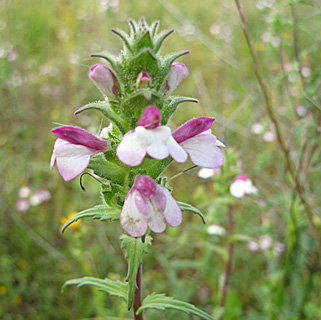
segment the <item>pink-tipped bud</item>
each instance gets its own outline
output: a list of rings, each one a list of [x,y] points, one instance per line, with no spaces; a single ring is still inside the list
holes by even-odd
[[[89,77],[95,82],[102,92],[104,94],[110,98],[116,98],[119,90],[119,84],[117,79],[112,71],[104,65],[102,64],[95,64],[90,68]]]
[[[186,64],[175,62],[174,62],[171,67],[168,77],[166,81],[165,87],[165,91],[168,91],[169,95],[170,94],[175,90],[178,85],[182,80],[184,78],[188,75],[188,71],[185,65]]]
[[[136,84],[138,87],[145,88],[149,87],[151,85],[152,79],[148,73],[149,72],[143,71],[141,71],[138,76],[136,82]]]

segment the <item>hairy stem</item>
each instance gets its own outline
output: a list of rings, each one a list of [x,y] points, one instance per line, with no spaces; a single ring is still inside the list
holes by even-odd
[[[228,282],[231,274],[232,268],[232,260],[234,247],[234,243],[232,238],[233,234],[234,227],[233,210],[234,209],[232,205],[231,204],[228,208],[228,235],[229,239],[228,248],[228,259],[225,270],[224,281],[223,286],[222,295],[220,303],[220,307],[224,307],[227,294]],[[223,314],[219,319],[220,320],[223,318]]]
[[[134,316],[134,320],[143,320],[143,313],[141,313],[138,315],[136,315],[137,310],[141,307],[142,303],[142,289],[141,285],[142,277],[142,263],[141,263],[138,268],[136,279],[136,282],[137,288],[135,291],[134,295],[133,312]]]
[[[236,5],[241,19],[243,31],[248,45],[253,62],[254,71],[257,79],[265,100],[265,107],[268,115],[276,130],[277,140],[281,150],[284,155],[286,162],[287,169],[291,176],[294,182],[294,187],[297,194],[300,200],[304,207],[309,221],[313,229],[314,235],[318,241],[318,247],[319,257],[321,260],[321,237],[316,226],[314,222],[313,215],[313,209],[305,198],[303,188],[299,180],[299,177],[296,173],[296,171],[290,157],[290,152],[285,142],[280,126],[278,119],[276,116],[272,107],[271,99],[266,85],[260,72],[255,50],[249,35],[245,13],[243,5],[241,5],[239,0],[235,0]]]

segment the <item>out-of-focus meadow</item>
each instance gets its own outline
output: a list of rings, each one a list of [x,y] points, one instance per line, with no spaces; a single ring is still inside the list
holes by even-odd
[[[243,32],[235,1],[153,0],[14,1],[0,0],[0,166],[1,170],[0,229],[0,318],[8,320],[31,319],[81,319],[115,317],[122,319],[131,317],[122,301],[108,296],[91,287],[69,287],[61,294],[61,286],[67,279],[91,276],[124,280],[128,268],[119,241],[121,229],[118,223],[84,220],[60,234],[61,225],[70,214],[91,207],[100,202],[99,184],[89,177],[84,177],[85,193],[80,189],[79,178],[65,183],[56,170],[50,171],[49,162],[55,138],[50,131],[57,123],[78,125],[94,133],[107,124],[98,111],[74,116],[73,112],[86,103],[101,99],[101,95],[87,75],[90,66],[100,61],[89,57],[91,53],[107,50],[115,54],[121,49],[121,43],[110,30],[116,27],[128,30],[127,19],[145,17],[148,23],[160,19],[160,29],[175,29],[175,33],[166,40],[162,54],[189,49],[190,54],[179,59],[189,68],[189,75],[174,93],[198,98],[199,104],[183,103],[171,119],[172,129],[194,116],[204,115],[214,117],[213,133],[226,144],[224,166],[207,179],[198,177],[199,168],[171,180],[175,199],[192,204],[204,213],[207,222],[204,226],[198,217],[186,212],[180,228],[167,228],[166,232],[153,235],[153,244],[144,260],[143,293],[162,292],[189,302],[219,318],[223,310],[220,305],[229,248],[233,246],[232,265],[225,303],[224,320],[241,319],[277,319],[284,320],[321,319],[321,267],[316,234],[320,234],[320,164],[321,4],[319,0],[293,1],[260,0],[244,1],[248,30],[258,61],[258,66],[268,90],[269,97],[300,187],[296,183],[288,169],[284,150],[280,148],[278,136],[266,109],[265,100],[254,72],[254,65]],[[259,193],[237,199],[230,194],[229,184],[238,173],[248,174]],[[187,315],[169,311],[147,311],[146,319],[189,319]],[[190,162],[183,165],[173,164],[166,171],[168,178],[191,166]],[[228,210],[232,210],[234,229],[228,221]],[[308,205],[302,205],[300,194]]]

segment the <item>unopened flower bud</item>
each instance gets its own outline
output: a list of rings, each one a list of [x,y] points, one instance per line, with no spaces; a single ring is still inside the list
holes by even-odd
[[[95,82],[102,92],[104,94],[110,98],[116,98],[119,90],[119,84],[117,79],[112,71],[104,65],[102,64],[95,64],[90,68],[89,77]]]
[[[136,82],[137,87],[146,88],[150,86],[152,81],[152,79],[148,73],[149,72],[143,71],[141,71],[138,76]]]
[[[169,91],[168,92],[170,95],[176,88],[183,78],[187,76],[188,75],[188,71],[185,65],[186,64],[175,62],[174,62],[171,67],[168,77],[166,81],[165,87],[165,91]]]

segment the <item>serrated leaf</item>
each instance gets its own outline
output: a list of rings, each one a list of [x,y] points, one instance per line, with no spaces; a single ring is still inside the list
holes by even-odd
[[[203,214],[196,208],[192,206],[189,204],[188,204],[181,202],[177,202],[179,206],[182,211],[189,211],[200,216],[204,224],[206,224],[205,218]]]
[[[125,258],[128,259],[128,271],[126,281],[128,281],[128,296],[127,301],[128,311],[132,307],[134,295],[135,291],[137,287],[136,283],[136,279],[138,268],[142,261],[143,253],[147,253],[147,249],[150,244],[151,246],[152,236],[146,235],[144,244],[140,238],[136,238],[125,235],[121,235],[120,239],[122,243],[121,246],[125,251]]]
[[[194,315],[207,320],[214,320],[214,318],[203,311],[197,308],[193,305],[176,299],[172,297],[168,297],[163,294],[155,294],[155,293],[148,296],[144,299],[141,307],[137,310],[137,314],[141,313],[144,310],[150,308],[161,310],[170,309],[174,309],[185,313]]]
[[[100,279],[92,277],[82,277],[84,278],[73,279],[68,281],[64,284],[62,288],[62,293],[64,289],[64,288],[69,285],[77,285],[77,289],[78,288],[85,285],[91,285],[97,287],[98,289],[107,293],[114,296],[117,296],[123,299],[127,302],[127,296],[128,284],[120,281],[119,280],[115,281],[105,278],[107,279]]]
[[[126,133],[129,129],[126,124],[120,116],[113,111],[109,103],[104,101],[97,101],[88,104],[76,110],[74,113],[76,115],[84,111],[89,110],[95,109],[100,111],[118,127],[122,133]]]
[[[121,209],[116,208],[112,208],[105,205],[98,205],[94,207],[80,212],[75,215],[65,223],[61,230],[62,234],[64,232],[66,228],[72,224],[74,222],[82,218],[89,217],[93,219],[108,220],[114,221],[115,220],[119,220]]]

